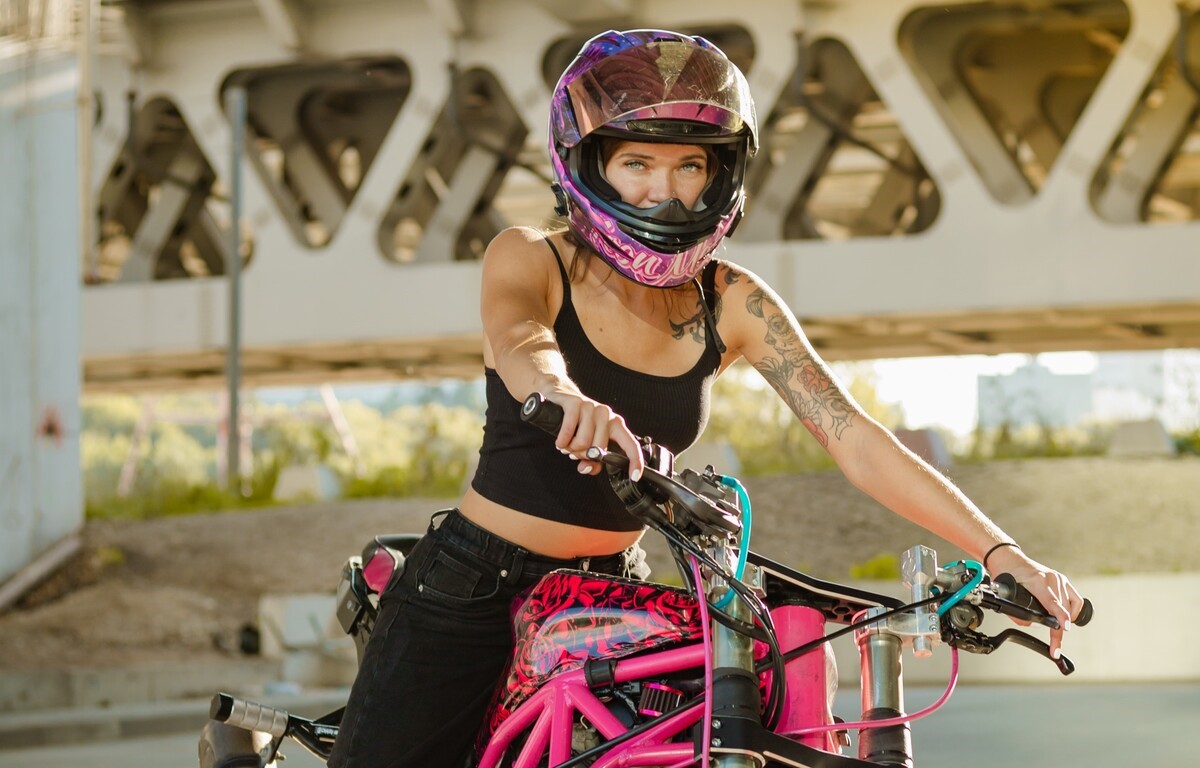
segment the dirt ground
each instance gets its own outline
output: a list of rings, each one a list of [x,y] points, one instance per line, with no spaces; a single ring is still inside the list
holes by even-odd
[[[376,533],[422,531],[430,514],[454,501],[405,499],[342,502],[132,522],[90,522],[83,528],[84,549],[74,562],[0,618],[0,668],[96,667],[142,661],[189,660],[238,654],[240,629],[254,622],[260,595],[334,591],[342,564]],[[1034,557],[1071,575],[1193,571],[1200,534],[1200,457],[1168,459],[1045,459],[956,466],[947,471],[954,481]],[[961,556],[954,548],[893,515],[852,487],[837,473],[756,478],[747,482],[754,508],[753,549],[825,579],[850,579],[852,566],[923,543],[936,548],[943,562]],[[659,543],[646,538],[651,563],[659,574],[674,574]]]

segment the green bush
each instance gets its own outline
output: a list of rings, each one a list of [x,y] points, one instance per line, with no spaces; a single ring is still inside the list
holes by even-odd
[[[968,462],[1032,458],[1052,458],[1103,455],[1107,450],[1111,437],[1111,428],[1105,425],[1096,424],[1079,427],[1051,427],[1047,425],[1029,425],[1018,428],[1006,423],[994,428],[977,428],[971,437],[965,450],[957,454],[955,458]]]
[[[249,398],[246,408],[260,425],[252,435],[253,464],[242,495],[216,486],[216,426],[181,426],[168,420],[151,421],[152,427],[139,445],[128,496],[117,495],[122,469],[131,455],[132,440],[138,422],[147,411],[146,405],[129,396],[116,395],[84,398],[85,426],[81,442],[87,516],[95,518],[144,518],[272,504],[279,473],[287,466],[323,463],[339,473],[346,496],[449,496],[459,493],[481,440],[482,416],[478,409],[434,403],[396,407],[384,413],[354,400],[342,406],[358,449],[356,457],[348,455],[323,409],[316,403],[265,406]],[[215,404],[212,396],[182,395],[154,398],[154,413],[216,418]]]
[[[98,499],[88,499],[85,504],[86,516],[90,519],[147,519],[219,511],[228,509],[261,507],[270,505],[274,501],[260,497],[242,496],[219,488],[213,483],[189,484],[172,481],[165,481],[154,486],[144,488],[125,497],[113,495]]]
[[[1182,455],[1200,455],[1200,427],[1190,431],[1178,433],[1173,436],[1176,453]]]
[[[890,554],[880,554],[862,563],[852,564],[850,568],[850,574],[852,579],[873,580],[898,580],[901,576],[901,571],[899,558]]]

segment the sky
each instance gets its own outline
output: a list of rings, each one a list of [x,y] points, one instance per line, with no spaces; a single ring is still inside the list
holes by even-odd
[[[1064,352],[1033,355],[1020,354],[892,359],[875,361],[873,365],[877,376],[877,393],[882,401],[899,403],[905,410],[907,428],[940,426],[958,435],[967,435],[975,428],[978,400],[978,375],[1008,374],[1033,360],[1058,374],[1088,373],[1096,369],[1097,355],[1090,352]]]

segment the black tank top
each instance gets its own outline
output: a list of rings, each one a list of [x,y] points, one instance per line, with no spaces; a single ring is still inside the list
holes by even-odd
[[[486,367],[486,412],[483,442],[472,486],[481,496],[509,508],[543,519],[608,531],[635,531],[643,525],[625,510],[604,473],[596,476],[578,474],[576,462],[558,451],[551,436],[520,420],[521,403],[509,393],[496,371]],[[552,327],[565,360],[568,374],[586,396],[614,408],[635,435],[648,436],[677,454],[695,442],[708,421],[711,385],[722,362],[714,323],[705,324],[705,350],[691,370],[679,376],[658,376],[631,370],[604,357],[589,341],[572,304],[569,277],[554,245],[547,239],[560,270],[563,286],[562,305]],[[714,285],[716,262],[711,262],[701,275],[704,298],[712,315],[716,296]]]

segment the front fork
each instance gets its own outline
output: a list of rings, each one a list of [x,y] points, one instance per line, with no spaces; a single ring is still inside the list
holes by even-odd
[[[860,654],[862,720],[894,719],[904,715],[901,653],[905,644],[911,645],[915,656],[924,657],[931,655],[933,643],[940,639],[939,618],[936,611],[925,605],[910,612],[897,614],[859,629],[855,634]],[[863,729],[859,737],[859,758],[868,762],[910,768],[914,765],[910,725],[902,724]],[[902,576],[913,603],[932,597],[937,578],[936,552],[928,547],[916,546],[903,553]],[[855,616],[856,620],[881,615],[887,610],[877,606]]]
[[[722,723],[740,720],[759,721],[761,709],[761,700],[755,666],[753,639],[714,621],[712,635],[713,649],[712,728],[709,748],[714,768],[757,768],[760,764],[750,753],[728,745],[722,734]],[[753,615],[744,600],[734,593],[723,611],[733,618],[746,623],[753,623]],[[743,575],[743,583],[755,590],[761,589],[761,571],[751,563]],[[717,587],[713,596],[721,599],[728,587]]]
[[[917,656],[931,656],[933,644],[940,641],[939,617],[935,609],[924,607],[897,614],[861,628],[855,633],[860,652],[863,720],[882,720],[904,715],[901,652],[907,644]],[[760,764],[753,752],[733,747],[737,739],[724,739],[721,725],[746,720],[758,722],[761,706],[752,639],[713,621],[713,719],[709,751],[716,768],[757,768]],[[910,726],[906,723],[861,730],[859,738],[859,759],[872,763],[910,768],[914,765]],[[932,597],[937,583],[936,551],[919,545],[905,552],[901,570],[913,603]],[[752,621],[751,609],[735,594],[723,611],[732,617],[748,623]],[[742,581],[753,589],[761,590],[761,571],[749,564]],[[882,615],[888,610],[877,606],[855,616],[856,620]],[[715,601],[722,599],[726,588],[719,584],[709,596]]]

